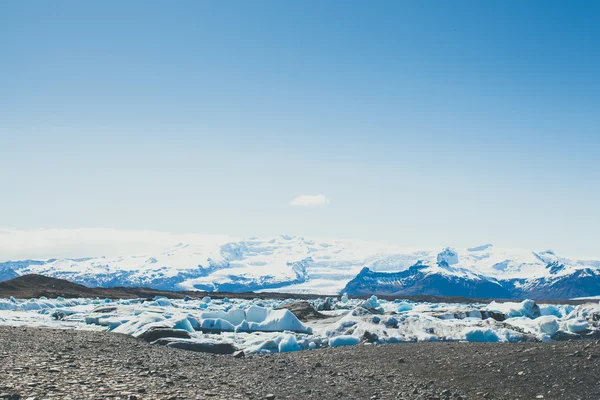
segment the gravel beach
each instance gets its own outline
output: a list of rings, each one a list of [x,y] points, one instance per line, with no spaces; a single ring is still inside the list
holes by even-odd
[[[301,352],[239,357],[205,354],[152,345],[128,336],[102,332],[0,327],[0,398],[19,399],[316,399],[600,399],[600,343],[596,341],[500,344],[496,343],[409,343],[383,346],[369,345]]]

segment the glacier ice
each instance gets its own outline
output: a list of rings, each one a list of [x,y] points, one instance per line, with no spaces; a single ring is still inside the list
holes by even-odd
[[[290,334],[286,334],[279,343],[278,348],[279,352],[290,352],[297,351],[301,350],[301,346],[298,343],[295,336]]]
[[[82,299],[0,299],[0,325],[26,326],[109,331],[141,337],[154,330],[186,332],[188,336],[161,340],[166,345],[200,351],[229,351],[234,348],[250,353],[286,352],[362,343],[375,343],[382,344],[421,341],[475,341],[498,342],[548,341],[572,338],[600,337],[600,305],[596,302],[576,306],[537,304],[533,301],[481,304],[456,304],[382,300],[374,296],[365,301],[349,298],[345,303],[331,298],[331,310],[323,312],[324,318],[302,322],[288,309],[278,307],[289,304],[298,300],[255,299],[249,300],[233,298],[226,302],[215,299],[207,303],[201,299],[188,298],[183,300],[158,298],[148,301],[141,299],[128,300]],[[313,304],[324,304],[323,298]]]
[[[381,309],[381,305],[378,300],[377,296],[373,295],[370,298],[361,303],[361,306],[366,309],[375,310],[379,311],[383,309]]]
[[[220,332],[235,332],[235,326],[230,322],[224,319],[218,318],[206,318],[202,319],[199,325],[199,330],[205,331]]]
[[[544,334],[553,335],[560,329],[559,325],[555,316],[543,316],[536,319],[537,324],[538,322],[539,331]]]
[[[565,323],[568,330],[569,331],[575,333],[581,333],[589,329],[589,325],[587,321],[582,319],[576,318],[578,319],[568,320]]]
[[[530,318],[535,318],[541,316],[541,311],[539,306],[532,300],[525,300],[519,303],[509,302],[499,303],[494,301],[487,306],[485,310],[504,314],[505,316],[509,318],[522,316]]]
[[[409,311],[413,309],[413,305],[411,303],[404,301],[397,303],[397,310],[398,312],[402,312]]]
[[[351,346],[356,345],[360,343],[360,339],[358,337],[349,335],[341,335],[329,339],[329,346],[332,347]]]
[[[486,329],[476,328],[477,329],[472,329],[465,331],[464,336],[465,334],[465,340],[471,342],[497,342],[501,340],[498,335],[494,330],[490,329]]]
[[[298,319],[293,313],[286,309],[280,310],[268,310],[268,312],[263,320],[259,322],[249,322],[248,326],[250,331],[260,331],[267,332],[286,331],[311,333],[312,329],[306,326],[301,322]]]

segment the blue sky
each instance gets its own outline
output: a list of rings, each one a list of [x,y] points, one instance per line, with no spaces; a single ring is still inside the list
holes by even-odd
[[[470,246],[489,242],[510,247],[550,248],[572,254],[600,255],[600,161],[600,3],[593,1],[470,1],[288,2],[263,0],[254,2],[150,1],[53,1],[0,2],[0,226],[19,229],[100,227],[252,236],[294,234],[387,241],[412,246]],[[324,206],[300,207],[289,205],[297,196],[321,194],[329,201]]]

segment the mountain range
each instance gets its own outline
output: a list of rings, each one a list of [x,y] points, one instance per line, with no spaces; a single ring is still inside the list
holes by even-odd
[[[407,295],[429,295],[516,299],[524,298],[541,299],[560,299],[600,295],[600,261],[575,259],[561,256],[549,250],[539,251],[499,248],[490,244],[468,248],[410,249],[383,243],[349,240],[325,240],[283,235],[272,238],[235,239],[222,236],[204,236],[197,240],[166,247],[151,253],[126,255],[118,257],[58,258],[43,260],[13,260],[0,262],[0,282],[27,274],[38,274],[67,280],[90,287],[141,286],[164,290],[197,290],[234,292],[247,291],[282,291],[290,293],[336,294],[346,292],[350,295],[381,294],[398,296]]]

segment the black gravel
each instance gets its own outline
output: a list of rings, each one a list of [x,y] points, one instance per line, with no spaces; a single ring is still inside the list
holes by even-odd
[[[472,343],[413,343],[375,346],[369,345],[281,354],[247,356],[242,358],[191,352],[152,345],[128,336],[101,332],[0,327],[0,398],[29,399],[335,399],[600,399],[600,343],[596,341],[512,344]]]

